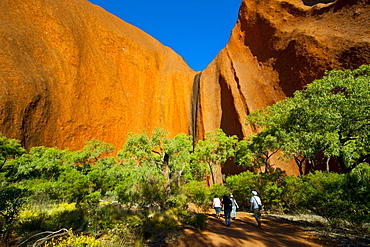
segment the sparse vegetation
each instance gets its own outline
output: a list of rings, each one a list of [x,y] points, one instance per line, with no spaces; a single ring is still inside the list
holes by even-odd
[[[63,246],[68,243],[78,247],[88,242],[93,246],[142,246],[147,242],[163,241],[169,232],[176,232],[183,225],[189,224],[201,228],[206,227],[207,217],[203,212],[210,208],[210,203],[214,195],[221,196],[226,193],[233,193],[241,206],[248,200],[251,190],[257,190],[263,199],[265,210],[277,212],[304,213],[322,216],[333,226],[349,225],[353,228],[369,231],[370,213],[370,167],[368,162],[370,155],[370,119],[370,66],[363,66],[353,71],[331,71],[323,78],[308,86],[306,90],[296,93],[294,97],[251,114],[247,122],[261,128],[261,132],[239,142],[235,136],[228,137],[221,129],[207,134],[204,141],[199,141],[194,149],[191,137],[181,134],[169,139],[165,130],[156,129],[150,135],[145,132],[140,134],[130,133],[122,150],[113,155],[114,147],[98,140],[90,140],[82,150],[74,151],[43,147],[35,147],[27,152],[20,146],[18,141],[0,136],[0,231],[6,245],[12,239],[19,238],[21,242],[29,238],[34,242],[38,239],[29,237],[38,233],[70,228],[68,236],[45,240],[45,246]],[[274,167],[270,157],[279,152],[285,158],[295,159],[301,172],[299,177],[286,176],[285,172]],[[236,163],[250,170],[227,178],[224,185],[218,183],[217,173],[229,158],[235,158]],[[341,168],[342,174],[328,171],[314,171],[317,157],[325,157],[325,163],[336,161]],[[197,213],[187,211],[187,205],[190,201],[200,209]],[[212,180],[213,188],[208,188],[205,179]],[[89,235],[75,237],[83,232]]]

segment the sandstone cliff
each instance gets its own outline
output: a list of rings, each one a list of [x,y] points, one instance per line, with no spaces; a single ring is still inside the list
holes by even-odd
[[[243,0],[240,10],[238,20],[227,46],[222,50],[211,64],[202,72],[200,80],[199,107],[198,116],[199,136],[216,128],[222,127],[227,133],[243,137],[251,131],[243,124],[246,114],[255,110],[275,103],[280,100],[292,95],[294,91],[301,89],[307,84],[322,76],[325,70],[349,68],[354,68],[366,63],[370,63],[370,12],[369,1],[353,0],[322,1],[304,0]]]
[[[280,100],[292,95],[294,91],[301,89],[307,84],[322,76],[325,70],[349,68],[355,68],[370,61],[370,1],[358,0],[325,0],[321,1],[305,0],[243,0],[240,8],[238,20],[227,45],[218,55],[212,63],[201,73],[199,87],[197,133],[199,137],[217,128],[221,128],[228,134],[237,135],[241,138],[254,131],[244,124],[246,115],[255,110],[275,103]],[[237,167],[231,165],[225,169],[224,173],[233,173]],[[285,164],[284,169],[294,172],[297,167]]]
[[[173,135],[181,132],[188,133],[190,128],[191,94],[193,80],[195,72],[189,68],[182,58],[169,48],[164,46],[149,35],[85,0],[31,0],[3,0],[0,4],[0,87],[0,130],[6,137],[19,139],[26,148],[41,145],[75,149],[81,148],[85,142],[94,138],[114,144],[118,149],[122,147],[128,132],[140,132],[144,129],[150,130],[161,125]]]

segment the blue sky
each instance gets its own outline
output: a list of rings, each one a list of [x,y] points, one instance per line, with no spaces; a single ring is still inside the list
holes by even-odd
[[[100,6],[109,12],[117,16],[123,20],[139,28],[152,36],[165,45],[170,47],[181,56],[183,57],[190,67],[197,71],[203,70],[212,61],[222,48],[224,48],[228,41],[232,30],[236,22],[241,1],[242,0],[142,0],[88,0],[92,3]]]

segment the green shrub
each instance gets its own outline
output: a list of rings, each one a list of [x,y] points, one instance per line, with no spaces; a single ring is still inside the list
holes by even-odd
[[[351,202],[348,199],[345,193],[344,186],[344,175],[335,173],[323,172],[317,171],[303,177],[303,183],[301,188],[302,192],[302,198],[300,204],[304,207],[312,211],[312,212],[325,218],[332,224],[336,224],[338,219],[346,219]]]
[[[103,242],[107,242],[110,243],[110,246],[142,246],[143,238],[142,229],[140,225],[141,224],[131,224],[120,222],[122,223],[117,223],[113,225],[111,229],[108,230],[108,234],[104,236],[103,237]]]
[[[173,207],[180,208],[185,208],[187,204],[188,200],[188,199],[185,194],[177,194],[179,195],[174,195],[169,197],[166,201],[166,208],[175,208]]]
[[[262,173],[253,173],[249,171],[244,172],[237,175],[230,176],[226,178],[226,185],[232,192],[235,198],[237,198],[239,206],[242,207],[246,206],[247,209],[249,209],[249,202],[251,195],[252,197],[251,190],[256,190],[261,198],[264,208],[270,210],[270,209],[282,211],[282,203],[281,198],[283,191],[282,184],[285,173],[278,169],[268,174]]]
[[[348,210],[349,212],[347,220],[348,220],[355,225],[362,227],[365,224],[370,222],[370,164],[364,163],[359,165],[348,174],[346,174],[344,188],[347,194],[346,198],[351,202]]]
[[[149,222],[147,222],[150,226],[150,227],[155,229],[158,230],[165,230],[163,231],[172,230],[178,230],[181,224],[177,215],[172,213],[166,212],[163,213],[157,212],[150,216],[149,217]]]
[[[101,247],[104,245],[98,240],[94,238],[96,237],[84,235],[77,235],[70,231],[69,235],[66,237],[59,239],[50,239],[52,240],[46,242],[45,247],[63,247],[67,246],[80,247],[87,247],[85,246],[94,247]]]
[[[243,207],[244,204],[248,202],[249,203],[250,196],[252,190],[256,190],[257,189],[255,185],[256,185],[257,181],[258,181],[257,174],[253,173],[249,171],[248,171],[235,175],[226,177],[226,185],[237,199],[240,207]]]
[[[211,204],[210,197],[211,193],[209,188],[203,180],[202,182],[196,181],[192,181],[186,185],[185,188],[186,194],[189,201],[190,202],[194,203],[199,209],[203,211],[207,211],[210,208]]]
[[[82,228],[84,223],[84,215],[82,210],[80,209],[75,209],[71,210],[67,210],[56,212],[50,215],[47,219],[46,225],[48,230],[58,230],[62,228],[66,228],[68,229],[70,228],[75,229]]]
[[[284,189],[284,179],[286,176],[285,172],[278,168],[279,169],[271,169],[271,172],[267,174],[265,173],[261,173],[257,174],[257,180],[256,184],[258,184],[260,188],[259,190],[260,196],[263,202],[265,209],[270,210],[281,212],[283,211],[283,205],[282,196]]]
[[[282,182],[283,191],[281,195],[281,199],[283,204],[283,211],[286,213],[296,213],[301,212],[305,210],[305,208],[299,207],[299,203],[302,198],[302,194],[304,193],[303,181],[302,181],[301,177],[297,177],[287,176],[286,178],[285,176],[283,183]]]
[[[207,227],[207,222],[208,218],[207,215],[200,213],[191,213],[188,218],[186,222],[188,224],[196,227],[200,229],[205,229],[206,225]]]
[[[61,229],[61,228],[72,229],[82,228],[84,224],[84,213],[80,208],[76,208],[75,203],[67,204],[69,203],[62,203],[53,206],[49,209],[42,209],[35,207],[32,209],[22,211],[19,216],[18,225],[18,234],[28,234],[33,232],[48,231],[55,231]]]
[[[90,181],[89,180],[87,176],[78,171],[74,169],[70,169],[69,171],[66,171],[61,174],[58,180],[58,184],[61,194],[62,199],[63,199],[68,202],[82,202],[85,196],[89,194]]]
[[[22,208],[26,203],[28,199],[29,193],[28,189],[21,189],[14,187],[6,187],[0,189],[0,226],[1,226],[0,230],[2,234],[3,239],[7,246],[10,236],[14,230],[15,226],[17,222],[17,218]]]
[[[43,231],[47,230],[47,223],[50,219],[49,220],[50,216],[45,212],[32,210],[25,210],[20,213],[18,220],[18,226],[17,233],[20,235],[26,235],[35,232]]]
[[[223,195],[228,194],[228,192],[227,188],[223,185],[218,184],[214,184],[211,189],[211,193],[212,197],[209,199],[213,200],[214,196],[222,197]]]

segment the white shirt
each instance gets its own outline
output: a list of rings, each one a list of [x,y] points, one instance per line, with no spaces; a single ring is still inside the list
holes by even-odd
[[[257,196],[252,196],[250,200],[251,203],[253,203],[253,209],[259,208],[258,207],[258,205],[262,205],[261,199]]]
[[[221,202],[219,198],[214,198],[213,202],[213,206],[216,207],[221,207]]]

